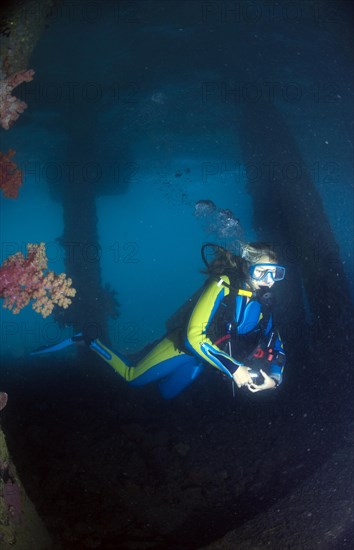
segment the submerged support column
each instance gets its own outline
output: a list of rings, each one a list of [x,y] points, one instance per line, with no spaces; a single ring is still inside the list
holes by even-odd
[[[302,158],[300,151],[281,114],[272,103],[259,101],[242,105],[240,136],[244,165],[258,167],[257,177],[248,179],[248,187],[254,202],[254,224],[260,238],[266,235],[279,243],[283,256],[287,248],[293,251],[293,257],[289,264],[290,277],[286,289],[289,296],[287,314],[296,319],[296,309],[304,306],[302,282],[310,310],[312,327],[322,336],[326,335],[327,341],[343,337],[343,331],[352,321],[352,311],[347,280],[340,257],[339,248],[323,207],[321,197]],[[297,178],[290,179],[286,174],[292,166]],[[301,275],[301,282],[297,276]]]

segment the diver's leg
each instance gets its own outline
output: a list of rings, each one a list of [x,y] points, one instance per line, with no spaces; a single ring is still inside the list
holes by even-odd
[[[185,360],[183,364],[179,365],[178,369],[176,369],[159,383],[159,388],[162,395],[165,399],[169,399],[173,398],[179,394],[201,374],[205,367],[195,358],[191,356],[185,355]]]
[[[135,386],[140,386],[158,380],[167,376],[186,361],[186,354],[177,349],[174,342],[169,337],[165,337],[141,360],[134,366],[130,365],[128,360],[123,356],[114,352],[98,340],[91,341],[90,348],[102,358],[125,380]]]

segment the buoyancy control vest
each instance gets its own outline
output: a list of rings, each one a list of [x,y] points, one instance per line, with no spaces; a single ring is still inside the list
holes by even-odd
[[[243,347],[248,351],[257,344],[269,320],[271,314],[270,310],[269,295],[264,299],[247,290],[242,289],[239,279],[234,279],[228,274],[230,281],[230,286],[219,276],[212,276],[170,317],[166,323],[167,332],[177,348],[186,352],[190,353],[184,345],[188,323],[194,308],[205,289],[213,279],[218,281],[223,285],[229,287],[229,292],[221,301],[218,308],[206,329],[206,336],[221,349],[227,352],[231,340],[234,348],[237,342],[237,348]],[[261,302],[261,321],[259,324],[258,330],[247,335],[242,335],[242,338],[238,339],[238,325],[235,314],[236,312],[236,296],[243,295],[250,298],[254,297]]]
[[[206,330],[206,336],[214,343],[219,342],[221,350],[223,341],[227,335],[235,344],[238,334],[238,319],[236,319],[236,297],[242,294],[250,298],[256,298],[261,304],[261,323],[260,330],[251,333],[249,337],[242,336],[244,345],[250,336],[258,342],[270,317],[271,296],[269,292],[262,293],[257,291],[257,293],[243,289],[244,283],[240,266],[237,268],[226,268],[222,275],[226,276],[230,279],[230,284],[226,283],[220,275],[211,275],[199,289],[167,320],[166,325],[167,332],[171,340],[175,343],[175,347],[188,353],[191,353],[185,347],[186,330],[192,313],[201,295],[213,279],[229,289],[229,293],[224,297],[213,317]],[[213,243],[205,243],[201,249],[201,253],[203,261],[209,271],[211,266],[208,260],[206,251],[209,247],[213,250],[221,249],[226,252],[226,249]],[[245,347],[249,350],[251,344],[249,341]]]
[[[272,314],[271,309],[272,301],[272,297],[269,291],[263,292],[257,292],[248,297],[257,302],[257,308],[255,304],[256,317],[251,322],[251,329],[248,331],[241,330],[239,333],[239,325],[242,329],[243,314],[239,311],[237,316],[236,308],[236,300],[240,299],[239,296],[243,294],[242,290],[238,290],[234,285],[231,285],[229,294],[224,297],[219,306],[212,320],[206,330],[206,336],[219,348],[233,356],[232,350],[236,352],[237,358],[242,359],[249,355],[251,349],[254,349],[258,344],[263,345],[263,340],[266,339],[266,331]]]

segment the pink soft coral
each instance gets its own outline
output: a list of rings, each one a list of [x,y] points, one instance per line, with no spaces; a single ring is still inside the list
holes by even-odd
[[[31,70],[20,71],[12,75],[0,82],[0,125],[5,129],[9,129],[27,107],[27,103],[23,101],[12,95],[13,89],[23,82],[30,82],[33,78],[34,70],[30,69]]]
[[[16,253],[5,260],[0,268],[0,297],[4,299],[3,307],[7,308],[16,314],[25,307],[32,301],[32,308],[37,312],[41,314],[44,318],[51,314],[55,304],[65,309],[71,304],[71,299],[76,293],[75,289],[71,287],[72,281],[63,273],[59,275],[47,270],[48,261],[45,250],[45,243],[27,245],[27,257],[20,252]]]

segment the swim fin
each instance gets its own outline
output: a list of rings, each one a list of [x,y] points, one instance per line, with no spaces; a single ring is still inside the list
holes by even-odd
[[[84,342],[84,339],[82,333],[78,333],[74,335],[74,336],[56,344],[49,346],[43,346],[30,353],[30,355],[37,355],[51,353],[65,348],[73,344]]]

